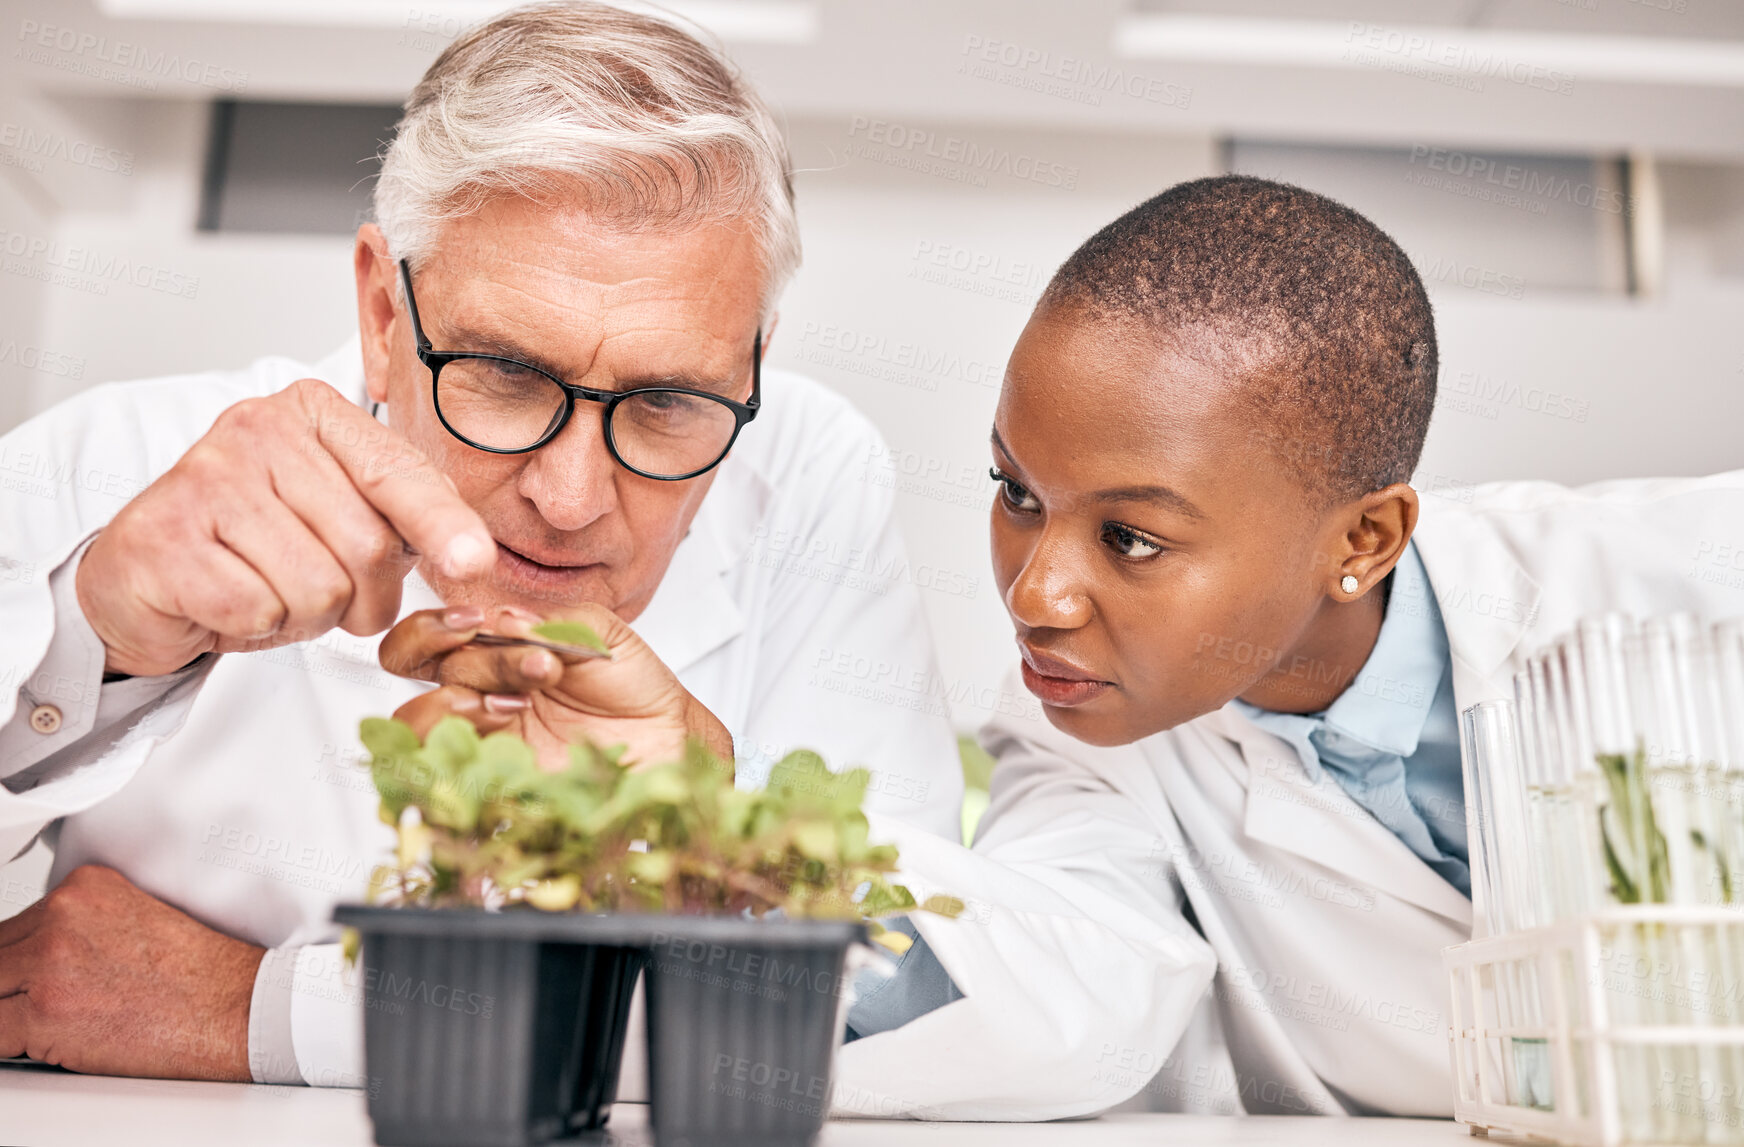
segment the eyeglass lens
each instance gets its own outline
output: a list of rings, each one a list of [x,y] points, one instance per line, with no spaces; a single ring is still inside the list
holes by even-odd
[[[497,359],[465,357],[445,362],[437,379],[436,400],[442,417],[455,432],[476,445],[502,451],[523,451],[540,442],[562,420],[568,397],[563,387],[550,377],[522,364]],[[622,461],[633,468],[657,476],[680,476],[710,466],[722,456],[730,444],[738,422],[731,408],[708,398],[680,391],[655,389],[638,392],[611,405],[606,431]]]

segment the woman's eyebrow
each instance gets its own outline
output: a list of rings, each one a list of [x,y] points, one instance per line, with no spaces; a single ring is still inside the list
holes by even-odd
[[[1145,501],[1159,504],[1173,511],[1198,520],[1204,520],[1206,516],[1191,500],[1169,487],[1155,484],[1123,487],[1099,491],[1087,496],[1087,500],[1100,504],[1106,504],[1130,501]],[[991,434],[991,443],[1009,459],[1013,456],[995,427]]]
[[[1160,504],[1187,517],[1203,520],[1206,516],[1192,501],[1171,488],[1160,485],[1139,485],[1098,491],[1089,496],[1089,500],[1099,503],[1108,503],[1132,501],[1147,501]]]

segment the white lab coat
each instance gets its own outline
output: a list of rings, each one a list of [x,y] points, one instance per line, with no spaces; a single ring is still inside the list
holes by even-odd
[[[958,838],[962,773],[918,593],[927,582],[907,562],[877,462],[887,455],[871,425],[839,397],[802,377],[767,370],[763,409],[720,470],[653,600],[634,626],[688,687],[735,734],[742,784],[758,784],[777,755],[793,747],[815,747],[835,768],[864,763],[874,771],[868,809],[927,834]],[[182,684],[134,725],[94,741],[85,758],[34,786],[0,785],[0,864],[49,827],[56,854],[51,883],[79,864],[103,863],[220,931],[271,948],[305,946],[296,957],[291,1022],[300,1074],[313,1083],[358,1082],[360,1013],[354,988],[342,984],[330,916],[335,903],[363,897],[371,868],[388,857],[392,836],[376,817],[377,802],[356,737],[362,717],[388,714],[428,685],[388,676],[375,662],[378,640],[335,631],[315,641],[256,654],[227,654]],[[75,706],[84,682],[33,680],[56,627],[48,576],[135,494],[170,467],[228,405],[314,375],[363,404],[361,361],[356,340],[320,364],[264,359],[247,370],[97,387],[62,404],[0,439],[0,725],[46,699]],[[415,577],[406,585],[405,612],[440,604]]]
[[[1148,1109],[1451,1115],[1447,988],[1439,952],[1472,936],[1473,907],[1327,776],[1311,784],[1294,748],[1227,708],[1131,745],[1102,749],[1075,742],[1040,720],[999,716],[981,738],[999,760],[975,853],[1018,870],[1091,886],[1107,901],[1160,924],[1180,920],[1185,899],[1217,959],[1211,990],[1194,985],[1192,1029],[1178,1049],[1145,1036],[1137,1017],[1152,1017],[1171,1033],[1188,1026],[1132,970],[1118,945],[1080,950],[1083,991],[1095,997],[1108,970],[1121,977],[1132,1025],[1104,1012],[1086,1021],[1089,1058],[1064,1064],[1052,1048],[1022,1041],[1023,1011],[1065,1012],[1060,999],[975,998],[982,982],[999,991],[1016,981],[974,963],[989,953],[962,939],[975,925],[917,917],[918,924],[969,996],[914,1023],[848,1046],[843,1059],[856,1083],[874,1078],[948,1114],[1000,1117],[951,1102],[966,1072],[1045,1099],[1027,1109],[1044,1115],[1067,1070],[1079,1084],[1087,1070]],[[1687,609],[1712,620],[1744,613],[1744,471],[1702,479],[1620,481],[1570,490],[1544,482],[1480,486],[1461,502],[1427,498],[1416,539],[1449,635],[1457,707],[1511,695],[1511,676],[1527,657],[1589,613],[1617,609],[1645,616]]]

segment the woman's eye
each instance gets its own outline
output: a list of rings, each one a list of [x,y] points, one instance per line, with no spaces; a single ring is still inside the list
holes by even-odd
[[[1136,558],[1147,558],[1163,552],[1163,547],[1131,529],[1117,523],[1104,523],[1102,531],[1102,541],[1124,556]]]
[[[991,468],[988,475],[1001,486],[1001,496],[1011,508],[1022,511],[1033,511],[1039,509],[1039,503],[1027,489],[996,468]]]

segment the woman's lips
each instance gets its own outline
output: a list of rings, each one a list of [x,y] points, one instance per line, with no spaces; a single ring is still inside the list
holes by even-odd
[[[1025,686],[1046,704],[1058,707],[1073,707],[1085,704],[1113,688],[1113,683],[1096,678],[1088,672],[1070,663],[1039,652],[1020,642],[1022,657],[1022,675]]]

